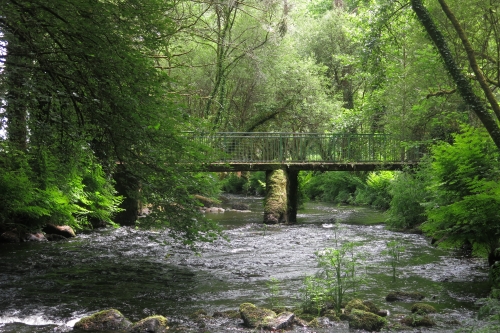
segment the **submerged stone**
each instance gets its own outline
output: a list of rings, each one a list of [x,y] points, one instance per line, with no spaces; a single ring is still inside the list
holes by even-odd
[[[413,327],[431,327],[436,325],[435,321],[431,318],[425,315],[426,316],[415,315],[411,315],[402,319],[401,322],[402,324]]]
[[[387,323],[386,319],[379,316],[373,313],[357,309],[353,309],[349,315],[349,328],[357,329],[361,329],[369,331],[380,331]]]
[[[86,331],[103,331],[124,330],[128,329],[132,324],[129,320],[122,315],[119,310],[113,309],[108,309],[96,313],[90,316],[82,318],[82,319],[75,323],[74,328]]]
[[[167,318],[159,315],[154,315],[156,316],[151,316],[143,319],[133,325],[130,330],[131,333],[165,333],[168,329],[168,325],[167,327],[168,322]]]
[[[436,309],[431,305],[424,303],[414,303],[411,308],[411,312],[414,313],[421,315],[432,313],[436,313]]]
[[[426,297],[421,293],[419,292],[403,292],[399,291],[397,292],[393,292],[389,293],[386,297],[386,301],[404,301],[421,300]]]

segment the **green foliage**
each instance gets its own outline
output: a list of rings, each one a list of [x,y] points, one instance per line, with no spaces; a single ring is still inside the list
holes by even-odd
[[[390,267],[391,265],[393,281],[394,283],[396,280],[396,270],[400,260],[401,255],[404,251],[405,249],[400,240],[391,240],[386,243],[387,249],[382,252],[382,254],[384,254],[388,256],[388,260]]]
[[[269,281],[266,282],[266,285],[268,288],[270,296],[271,308],[281,307],[280,298],[280,281],[276,278],[272,277]]]
[[[379,171],[375,172],[370,172],[367,177],[365,186],[360,186],[357,188],[355,202],[357,204],[369,205],[375,208],[387,210],[390,206],[391,196],[389,190],[391,184],[394,178],[394,172],[390,171]]]
[[[324,305],[328,303],[333,304],[337,313],[340,314],[342,303],[347,292],[349,292],[355,295],[360,284],[363,280],[363,275],[358,271],[361,264],[361,257],[354,251],[358,244],[350,241],[339,245],[339,223],[335,228],[335,247],[316,252],[316,259],[321,270],[315,277],[306,277],[303,295],[303,309],[315,308],[319,313]]]
[[[33,157],[28,154],[10,148],[6,143],[1,143],[0,152],[0,200],[2,204],[0,210],[0,228],[7,229],[16,229],[20,231],[37,231],[47,223],[71,225],[74,229],[81,229],[88,226],[93,219],[113,224],[112,217],[119,209],[122,198],[116,195],[112,180],[105,176],[100,165],[92,161],[92,156],[83,156],[69,165],[58,164],[57,160],[47,158],[46,154],[42,154],[44,158],[35,162]],[[43,173],[40,167],[43,164]]]
[[[442,143],[435,146],[432,150],[433,159],[431,172],[433,177],[432,196],[431,201],[425,205],[429,221],[423,224],[423,230],[437,239],[443,239],[443,245],[460,245],[465,242],[470,242],[477,249],[483,248],[488,254],[490,264],[494,264],[494,250],[499,247],[500,229],[500,186],[498,182],[500,174],[499,160],[500,154],[485,130],[464,127],[463,132],[454,136],[454,144]]]
[[[387,212],[388,217],[387,222],[388,226],[394,229],[407,229],[416,227],[426,220],[425,209],[422,204],[428,200],[429,194],[427,187],[429,184],[429,178],[430,174],[427,170],[425,161],[417,170],[406,170],[395,173],[395,177],[389,187],[389,192],[391,196],[390,207]]]
[[[265,176],[265,172],[259,171],[258,172],[244,173],[240,175],[236,173],[231,173],[220,181],[220,186],[223,191],[229,193],[241,194],[254,195],[261,195],[265,194],[265,189],[266,183]]]
[[[354,196],[357,186],[362,186],[363,184],[362,180],[358,177],[348,172],[329,172],[325,173],[316,173],[304,186],[304,191],[309,198],[328,202],[339,203],[354,203]]]

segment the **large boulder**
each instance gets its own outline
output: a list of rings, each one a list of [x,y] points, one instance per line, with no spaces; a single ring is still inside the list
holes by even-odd
[[[348,319],[349,323],[349,327],[355,329],[360,329],[372,332],[373,331],[379,331],[387,324],[387,320],[377,315],[370,312],[365,311],[356,309],[352,309],[349,315]]]
[[[43,232],[47,234],[55,234],[63,236],[67,238],[76,237],[76,235],[72,228],[68,226],[61,226],[52,224],[48,224],[43,228]]]
[[[155,316],[151,316],[143,319],[133,325],[130,330],[131,333],[163,333],[167,332],[168,328],[168,319],[162,316],[157,315]]]
[[[256,307],[254,304],[248,303],[242,303],[239,308],[241,319],[243,319],[244,325],[250,328],[261,328],[265,326],[277,317],[276,313],[269,309]]]
[[[126,318],[116,309],[108,309],[96,313],[90,316],[82,318],[82,319],[75,323],[74,328],[86,331],[114,331],[125,330],[129,329],[133,324]]]
[[[0,243],[18,243],[22,240],[21,239],[18,234],[12,231],[7,231],[0,234]]]

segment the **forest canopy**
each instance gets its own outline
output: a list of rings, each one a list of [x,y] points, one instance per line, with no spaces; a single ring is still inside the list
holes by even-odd
[[[216,196],[218,188],[216,175],[183,170],[183,165],[199,166],[206,160],[206,148],[189,142],[186,133],[205,131],[347,133],[383,133],[395,135],[408,145],[422,146],[431,159],[447,159],[439,149],[446,147],[451,151],[472,128],[485,128],[496,147],[500,147],[499,109],[497,100],[500,77],[500,1],[344,0],[191,1],[135,0],[5,0],[0,13],[1,73],[0,77],[1,123],[5,134],[0,141],[0,229],[36,230],[46,223],[67,223],[81,229],[98,220],[112,223],[118,213],[134,222],[135,216],[119,209],[139,200],[152,209],[152,213],[139,221],[143,227],[166,227],[188,241],[214,238],[219,232],[218,227],[198,214],[194,194]],[[360,196],[357,203],[373,203],[400,217],[394,198],[405,188],[398,181],[424,183],[425,176],[377,174],[363,175],[349,185],[353,192],[372,187],[374,191]],[[318,197],[350,197],[350,193],[331,188],[325,184],[338,184],[345,176],[304,175],[305,192]],[[398,220],[403,224],[422,223],[425,210],[421,204],[431,200],[424,187],[410,210],[416,214]],[[321,184],[325,193],[319,194],[311,184]],[[427,210],[436,222],[438,212]],[[494,169],[488,181],[497,179]],[[470,198],[457,193],[458,200]]]

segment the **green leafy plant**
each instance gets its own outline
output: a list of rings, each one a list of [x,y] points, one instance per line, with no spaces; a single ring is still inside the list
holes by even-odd
[[[309,296],[308,301],[318,308],[328,303],[333,304],[337,314],[341,314],[341,308],[345,295],[349,292],[355,295],[359,286],[363,280],[363,275],[360,271],[359,268],[362,263],[361,256],[354,251],[359,244],[352,242],[347,242],[339,245],[339,224],[337,223],[335,229],[334,248],[329,248],[316,252],[316,258],[320,270],[314,278],[308,278],[306,281],[306,289]]]
[[[266,286],[268,287],[270,298],[271,306],[272,308],[279,307],[281,306],[280,299],[280,281],[276,278],[272,277],[269,281],[266,282]]]
[[[392,273],[393,282],[397,281],[396,280],[396,271],[400,261],[401,255],[404,252],[405,248],[399,240],[393,240],[386,242],[387,249],[382,252],[384,254],[388,256],[388,262],[391,267]]]

